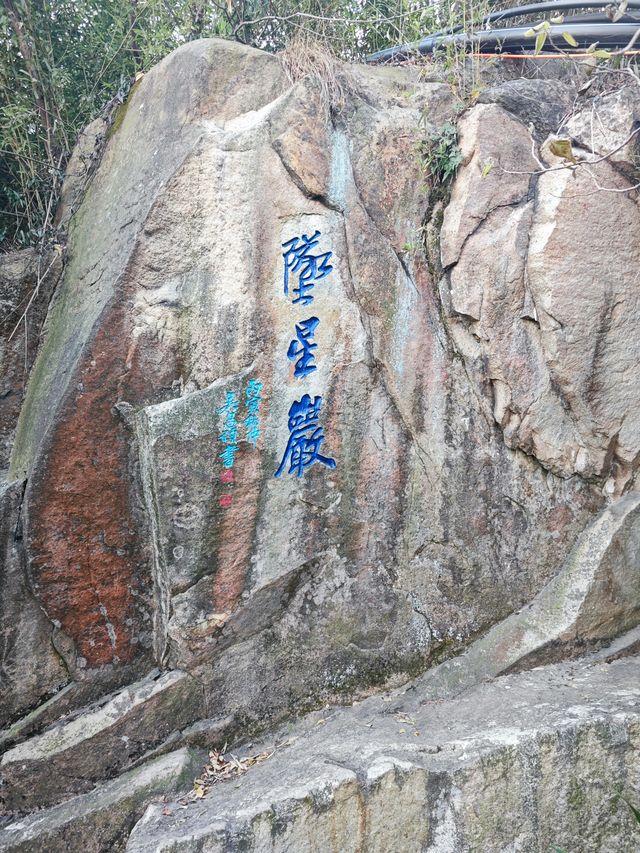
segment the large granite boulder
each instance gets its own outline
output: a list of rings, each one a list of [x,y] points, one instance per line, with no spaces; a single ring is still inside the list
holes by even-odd
[[[289,771],[302,796],[244,789],[222,809],[204,804],[195,822],[196,845],[248,834],[236,808],[263,834],[274,813],[285,840],[252,839],[256,849],[306,848],[327,821],[368,850],[384,849],[390,807],[408,793],[404,850],[437,841],[452,850],[528,844],[539,824],[548,843],[587,839],[604,812],[593,784],[585,808],[565,808],[568,830],[556,836],[549,802],[575,795],[561,774],[628,774],[638,719],[625,708],[626,663],[607,676],[590,668],[567,691],[556,684],[572,671],[560,669],[469,693],[464,708],[449,703],[435,720],[428,704],[483,680],[589,650],[604,660],[634,652],[638,639],[640,396],[635,381],[640,313],[635,284],[640,226],[634,181],[637,91],[608,93],[588,101],[562,82],[499,81],[458,120],[462,163],[448,194],[430,176],[424,140],[457,116],[455,97],[444,83],[424,82],[416,68],[334,67],[342,97],[327,101],[327,88],[311,73],[292,81],[278,58],[231,42],[208,40],[186,44],[141,78],[109,127],[94,125],[74,157],[92,179],[66,187],[58,221],[70,230],[64,275],[62,253],[52,249],[47,277],[34,251],[2,261],[0,433],[0,652],[1,796],[6,812],[49,806],[41,818],[15,819],[0,841],[18,848],[124,845],[130,826],[149,797],[184,785],[194,757],[177,747],[223,745],[292,712],[421,676],[395,709],[437,730],[421,758],[399,759],[395,723],[381,722],[383,747],[372,746],[367,707],[334,726],[334,755],[355,729],[354,768],[307,775],[304,745]],[[131,851],[172,845],[183,829],[158,803],[135,830]],[[571,137],[578,164],[556,157],[549,132]],[[501,825],[496,803],[525,788],[535,800],[509,799],[511,820]],[[525,708],[527,692],[561,707],[542,716]],[[565,721],[583,688],[590,694],[578,726]],[[504,692],[512,685],[522,707],[511,729]],[[607,842],[621,839],[629,824],[621,819],[600,834]],[[502,720],[496,733],[473,717],[484,710]],[[26,334],[14,321],[33,294]],[[542,766],[553,769],[533,787],[522,779]],[[467,763],[456,753],[458,741],[472,744]],[[595,109],[611,119],[589,132]],[[528,115],[527,98],[550,96]],[[617,691],[601,707],[597,690]],[[445,740],[449,716],[459,735]],[[23,402],[24,381],[40,343]],[[597,649],[626,631],[608,652]]]
[[[454,116],[454,99],[445,84],[421,82],[414,69],[336,69],[349,78],[342,104],[328,104],[312,75],[292,85],[277,58],[227,41],[200,41],[182,47],[143,77],[115,119],[102,160],[70,225],[68,259],[20,417],[9,477],[27,484],[21,509],[29,587],[47,618],[65,640],[62,658],[71,679],[86,682],[123,671],[131,680],[156,665],[187,670],[203,682],[211,716],[255,720],[422,670],[532,599],[558,571],[578,534],[610,494],[632,484],[637,437],[628,367],[634,361],[632,282],[597,259],[596,297],[586,296],[588,261],[557,278],[548,240],[577,239],[575,201],[549,203],[544,184],[560,173],[534,178],[533,138],[521,122],[496,103],[478,105],[463,119],[461,142],[465,156],[441,229],[444,279],[420,247],[420,231],[434,204],[416,149],[419,140]],[[611,249],[633,263],[637,212],[633,199],[616,197],[623,211]],[[584,339],[592,317],[608,316],[626,298],[626,311],[607,320],[592,392],[585,371],[594,347]],[[608,245],[601,223],[612,195],[579,228]],[[565,298],[570,284],[583,300]]]

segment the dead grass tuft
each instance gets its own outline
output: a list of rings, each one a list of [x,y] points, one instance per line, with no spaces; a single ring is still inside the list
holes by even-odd
[[[350,78],[348,66],[336,57],[326,45],[306,35],[296,35],[279,54],[280,61],[292,85],[309,77],[318,83],[322,101],[332,112],[343,108],[347,96],[355,90]]]

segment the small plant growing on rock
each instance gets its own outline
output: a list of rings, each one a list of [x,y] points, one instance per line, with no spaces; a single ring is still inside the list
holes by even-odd
[[[451,122],[447,122],[420,143],[419,147],[425,169],[429,171],[436,184],[446,184],[452,179],[463,159],[462,152],[458,144],[457,127]]]

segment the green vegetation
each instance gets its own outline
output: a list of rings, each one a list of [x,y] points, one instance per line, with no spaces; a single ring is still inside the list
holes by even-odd
[[[453,177],[462,160],[462,153],[458,143],[456,125],[451,122],[446,122],[438,131],[420,143],[420,151],[425,169],[433,178],[436,183],[445,184]]]
[[[123,103],[136,74],[146,70],[182,43],[202,37],[227,37],[273,52],[281,50],[294,39],[316,40],[341,59],[356,59],[380,48],[413,40],[447,22],[442,19],[442,7],[411,0],[213,0],[2,0],[0,7],[0,248],[7,249],[31,244],[42,239],[50,227],[65,166],[79,132],[110,102]]]
[[[621,798],[626,805],[627,805],[631,812],[637,824],[640,825],[640,810],[636,807],[628,800],[624,798]]]

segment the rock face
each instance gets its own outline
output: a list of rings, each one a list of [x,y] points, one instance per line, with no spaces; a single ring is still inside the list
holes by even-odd
[[[0,722],[6,722],[48,692],[62,687],[68,682],[68,673],[56,648],[56,642],[62,638],[56,636],[56,630],[41,609],[30,588],[26,572],[26,557],[23,547],[23,534],[20,511],[23,499],[25,484],[21,482],[9,484],[0,482],[0,565],[2,569],[0,577],[0,646],[1,658],[0,683]]]
[[[636,273],[640,250],[640,215],[628,171],[632,166],[631,143],[623,144],[633,129],[639,94],[632,88],[601,100],[570,118],[564,130],[577,141],[576,156],[602,161],[569,170],[543,146],[548,170],[543,172],[530,131],[495,104],[477,105],[460,121],[460,144],[466,161],[455,183],[442,227],[442,263],[448,271],[443,288],[456,342],[479,386],[490,384],[493,394],[493,415],[510,447],[525,451],[561,477],[579,476],[603,486],[605,494],[618,494],[635,485],[640,440],[639,403],[634,377],[639,355],[633,331],[640,320]],[[588,126],[599,128],[587,148]],[[618,149],[610,162],[601,157]]]
[[[144,77],[117,119],[100,167],[72,224],[65,280],[51,309],[44,343],[30,382],[12,458],[11,477],[28,479],[24,508],[30,582],[45,612],[75,644],[66,664],[75,678],[127,665],[140,672],[156,662],[198,673],[216,714],[256,717],[418,669],[444,645],[455,647],[529,600],[552,575],[603,496],[582,479],[549,476],[536,462],[506,446],[500,428],[488,416],[475,378],[454,353],[459,342],[442,321],[442,304],[416,234],[431,205],[427,178],[414,154],[422,114],[433,129],[452,115],[453,101],[446,85],[420,83],[409,70],[351,68],[346,102],[331,111],[311,78],[291,86],[275,58],[229,43],[201,42],[182,48]],[[504,180],[490,202],[467,186],[474,163],[462,170],[445,217],[442,253],[450,267],[474,227],[498,213],[525,217],[529,177]],[[486,105],[472,122],[509,138],[520,166],[530,157],[527,131],[498,106]]]
[[[613,503],[581,534],[562,569],[527,606],[498,623],[460,655],[429,670],[418,681],[419,693],[432,699],[452,696],[470,686],[511,671],[530,668],[542,663],[583,654],[618,636],[619,642],[601,650],[604,659],[616,653],[615,646],[620,644],[620,649],[637,650],[640,616],[640,496],[633,492]]]
[[[640,321],[636,282],[640,223],[632,186],[635,95],[606,96],[610,127],[586,143],[589,107],[566,117],[576,95],[558,81],[493,86],[459,121],[462,165],[445,200],[416,152],[424,137],[455,117],[455,99],[446,84],[422,82],[415,68],[337,68],[344,98],[329,104],[313,74],[291,83],[278,58],[227,41],[190,42],[143,76],[115,117],[98,167],[93,151],[103,125],[95,125],[85,141],[93,175],[78,208],[79,188],[67,187],[60,221],[70,224],[66,269],[51,304],[16,429],[14,408],[0,426],[11,460],[2,491],[2,688],[3,798],[10,811],[57,803],[170,748],[246,734],[289,712],[409,677],[450,656],[493,627],[514,646],[485,671],[492,676],[556,643],[565,655],[584,640],[598,644],[638,625],[636,483],[640,444],[640,397],[635,381]],[[544,140],[553,129],[571,135],[580,158],[618,149],[619,159],[567,169]],[[61,775],[53,793],[30,781],[44,765]],[[536,628],[512,614],[531,603]],[[527,128],[526,99],[550,96],[533,111]]]
[[[7,481],[6,477],[16,428],[30,370],[34,362],[49,302],[62,274],[63,256],[61,246],[56,245],[39,250],[29,249],[0,255],[0,726],[42,698],[64,686],[70,679],[59,650],[69,649],[69,644],[59,628],[48,619],[32,589],[27,570],[28,558],[24,548],[23,499],[26,484],[24,480]]]

